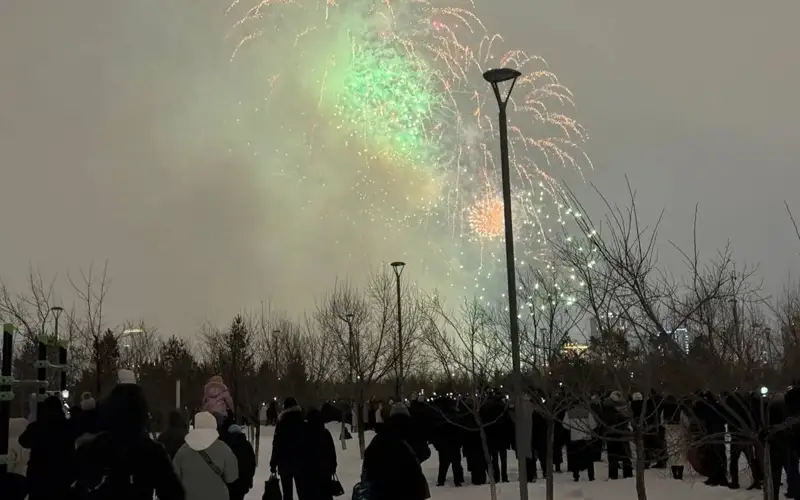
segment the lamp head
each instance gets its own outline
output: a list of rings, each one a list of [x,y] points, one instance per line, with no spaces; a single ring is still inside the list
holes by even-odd
[[[395,273],[398,278],[400,276],[406,264],[404,262],[400,261],[396,261],[391,263],[391,265]]]
[[[498,68],[494,69],[491,69],[483,73],[483,78],[492,85],[497,84],[516,79],[521,76],[521,72],[511,68]]]
[[[354,317],[355,316],[351,313],[349,313],[345,315],[345,318],[348,323],[350,323],[353,321]]]
[[[49,309],[53,312],[59,313],[63,311],[63,307],[59,306],[54,306]]]

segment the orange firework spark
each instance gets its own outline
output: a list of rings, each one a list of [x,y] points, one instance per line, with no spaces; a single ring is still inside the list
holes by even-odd
[[[472,230],[479,238],[487,240],[495,239],[501,237],[504,233],[504,205],[502,200],[498,197],[486,197],[472,205],[468,210],[468,219]]]

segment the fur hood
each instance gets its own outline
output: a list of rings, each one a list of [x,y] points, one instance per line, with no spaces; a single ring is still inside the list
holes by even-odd
[[[218,439],[219,435],[217,428],[216,418],[208,412],[201,412],[195,415],[195,427],[187,433],[184,439],[186,444],[192,449],[196,451],[201,451],[208,448]]]
[[[288,414],[295,413],[302,413],[302,408],[299,406],[294,406],[296,407],[289,408],[282,411],[280,413],[278,416],[278,421],[281,421],[284,416]]]
[[[228,391],[227,385],[221,380],[215,380],[211,379],[204,387],[205,393],[211,397],[214,397],[224,392]]]
[[[625,404],[625,399],[621,392],[619,391],[614,391],[610,394],[609,399],[613,405],[617,405],[621,404]]]
[[[244,429],[241,425],[233,424],[228,427],[227,431],[232,434],[244,434]]]

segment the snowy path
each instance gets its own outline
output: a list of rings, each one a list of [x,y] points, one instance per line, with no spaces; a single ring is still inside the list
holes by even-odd
[[[703,485],[700,477],[689,475],[682,483],[667,477],[669,472],[662,470],[648,470],[647,474],[648,500],[760,500],[762,491],[731,490],[727,488],[713,488]],[[570,474],[557,474],[555,480],[555,499],[615,500],[636,500],[634,479],[606,481],[607,473],[604,463],[596,464],[598,480],[590,483],[584,480],[574,484]],[[432,457],[422,465],[431,487],[432,500],[489,500],[489,486],[436,487],[437,458],[434,450]],[[338,475],[347,493],[339,500],[349,500],[353,485],[359,480],[361,465],[356,440],[350,440],[346,451],[341,449],[340,442],[336,440],[339,466]],[[269,460],[274,427],[262,427],[259,462],[253,489],[244,500],[262,500],[264,482],[269,478]],[[509,479],[513,482],[498,485],[498,500],[518,500],[518,486],[516,482],[516,460],[509,453]],[[539,482],[529,485],[529,496],[531,500],[545,499],[545,482],[540,478]],[[750,484],[749,472],[743,472],[740,479],[745,487]],[[331,425],[330,429],[334,437],[338,436],[338,429]]]

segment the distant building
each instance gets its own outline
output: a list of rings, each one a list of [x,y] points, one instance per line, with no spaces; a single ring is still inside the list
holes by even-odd
[[[673,331],[667,331],[671,338],[684,353],[688,353],[689,351],[692,340],[689,330],[683,327],[682,328],[678,328]]]
[[[585,352],[590,347],[586,344],[574,343],[567,343],[562,346],[562,352],[567,353],[572,352],[578,354]]]

